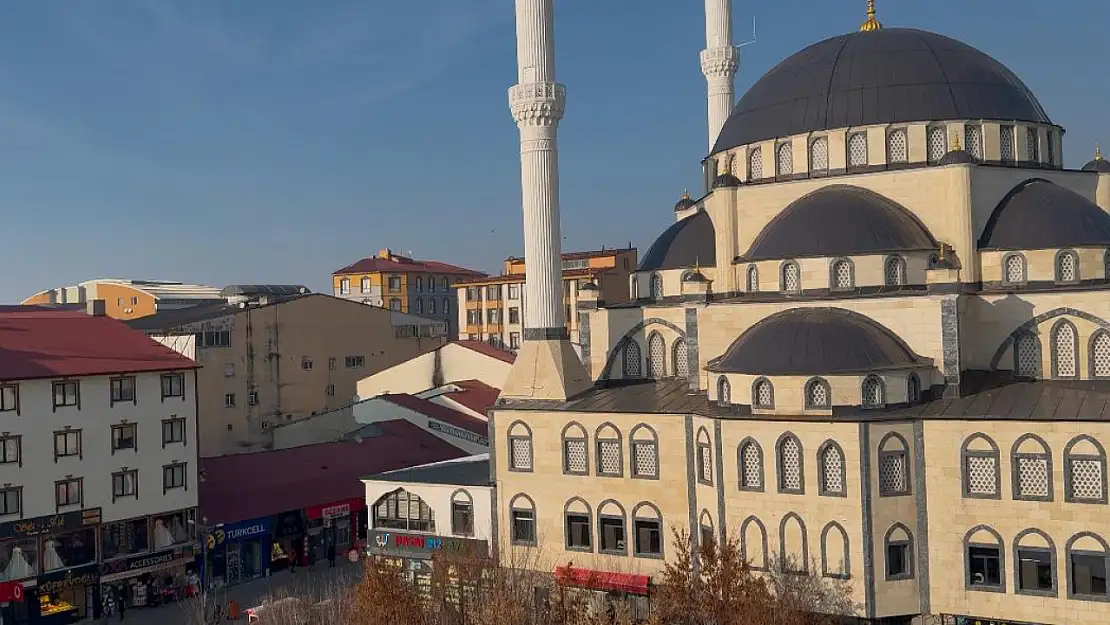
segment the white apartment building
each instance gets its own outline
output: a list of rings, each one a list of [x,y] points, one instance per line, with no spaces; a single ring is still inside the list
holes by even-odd
[[[193,563],[197,500],[197,460],[196,363],[104,314],[102,303],[89,303],[90,313],[24,306],[0,307],[0,344],[5,352],[0,360],[0,583],[23,585],[24,605],[8,606],[5,624],[70,612],[74,620],[96,617],[106,587],[127,583],[141,575],[184,576],[186,564]]]

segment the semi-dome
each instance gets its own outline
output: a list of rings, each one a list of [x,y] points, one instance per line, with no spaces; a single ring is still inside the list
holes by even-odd
[[[991,214],[978,243],[980,250],[1017,250],[1050,249],[1084,246],[1110,246],[1110,216],[1091,200],[1075,192],[1043,179],[1030,179],[1019,184],[1007,194]]]
[[[664,270],[701,266],[715,267],[715,231],[709,215],[704,211],[700,211],[676,222],[666,229],[655,241],[648,250],[641,261],[638,271]]]
[[[741,186],[742,183],[740,179],[734,175],[726,172],[715,177],[711,185],[713,189],[724,188],[733,188]]]
[[[965,150],[961,149],[954,149],[945,154],[937,163],[940,166],[956,164],[975,164],[979,162],[974,156]]]
[[[916,355],[905,343],[889,330],[871,319],[847,309],[823,307],[792,309],[777,313],[760,321],[738,337],[722,356],[708,363],[707,369],[712,372],[760,375],[825,375],[874,372],[881,370],[913,368],[930,364],[929,360]]]
[[[1088,162],[1082,167],[1082,171],[1105,173],[1110,173],[1110,161],[1104,159],[1098,146],[1096,146],[1094,156],[1092,160]]]
[[[754,84],[737,103],[718,136],[713,153],[755,142],[820,130],[877,124],[923,121],[971,119],[1019,121],[1048,124],[1052,122],[1032,92],[1014,73],[992,57],[968,45],[942,35],[915,29],[891,28],[842,35],[813,44],[779,63]]]
[[[740,260],[751,261],[805,257],[823,257],[931,250],[937,249],[937,242],[916,217],[893,200],[863,188],[839,184],[822,187],[792,202],[766,226]]]

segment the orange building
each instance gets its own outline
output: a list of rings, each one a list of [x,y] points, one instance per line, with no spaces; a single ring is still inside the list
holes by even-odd
[[[224,301],[220,294],[221,288],[172,281],[150,280],[95,279],[74,285],[41,291],[22,301],[22,305],[82,305],[92,300],[103,300],[105,304],[105,315],[124,320],[136,319],[162,311]]]

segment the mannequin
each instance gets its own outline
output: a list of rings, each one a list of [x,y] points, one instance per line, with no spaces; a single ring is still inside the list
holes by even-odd
[[[51,539],[44,542],[43,549],[43,558],[44,570],[49,571],[64,568],[66,564],[56,551],[55,545],[55,541]]]
[[[157,549],[168,547],[174,544],[174,538],[170,531],[165,526],[161,519],[157,519],[154,526],[153,537],[154,548]]]
[[[34,568],[28,562],[22,550],[19,546],[13,546],[11,553],[11,557],[7,567],[4,572],[5,579],[10,580],[20,579],[35,576],[36,572]]]
[[[188,536],[179,516],[174,516],[171,522],[170,531],[175,543],[188,542]]]

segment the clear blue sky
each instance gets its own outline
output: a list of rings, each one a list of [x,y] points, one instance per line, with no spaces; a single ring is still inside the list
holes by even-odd
[[[506,90],[516,80],[512,0],[233,0],[38,0],[4,3],[0,21],[0,206],[5,218],[0,302],[16,301],[40,289],[97,277],[161,278],[208,283],[300,283],[326,290],[330,272],[384,246],[493,272],[505,256],[522,253],[517,132],[508,112]],[[643,250],[673,218],[671,208],[685,187],[698,188],[699,162],[705,151],[705,86],[696,57],[704,42],[703,8],[699,0],[613,1],[557,0],[557,77],[568,85],[569,105],[560,133],[565,250],[634,244]],[[962,39],[999,59],[1027,81],[1053,119],[1067,128],[1065,160],[1073,168],[1089,159],[1096,139],[1110,145],[1110,82],[1106,75],[1110,2],[1095,0],[976,0],[972,1],[878,0],[879,17],[886,26],[915,26]],[[864,17],[864,0],[733,0],[738,39],[746,36],[757,13],[759,42],[745,49],[736,85],[740,94],[773,64],[811,42],[855,29]]]

